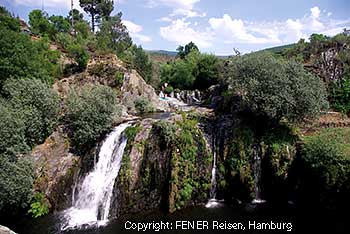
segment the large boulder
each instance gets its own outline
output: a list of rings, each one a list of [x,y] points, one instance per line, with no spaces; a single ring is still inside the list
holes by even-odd
[[[69,141],[67,137],[60,128],[46,139],[44,143],[35,147],[31,153],[31,156],[34,161],[35,171],[36,179],[35,177],[34,188],[35,191],[44,193],[51,207],[51,210],[59,210],[67,207],[71,201],[72,188],[80,167],[81,162],[79,157],[69,152]]]
[[[169,111],[169,104],[166,102],[160,100],[153,87],[147,84],[141,76],[134,70],[129,71],[131,72],[125,73],[124,80],[123,84],[121,88],[122,96],[122,103],[127,106],[130,112],[135,112],[135,107],[134,102],[139,98],[143,98],[147,99],[152,106],[158,111]]]

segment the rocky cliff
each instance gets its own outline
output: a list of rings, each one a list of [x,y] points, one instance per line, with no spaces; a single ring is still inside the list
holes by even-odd
[[[211,150],[197,121],[189,119],[185,116],[176,115],[166,120],[158,120],[146,119],[139,122],[134,127],[137,133],[129,138],[127,148],[123,157],[123,164],[115,185],[112,217],[117,217],[123,214],[155,209],[160,209],[167,212],[171,212],[192,205],[206,202],[209,196],[212,161],[212,157]]]

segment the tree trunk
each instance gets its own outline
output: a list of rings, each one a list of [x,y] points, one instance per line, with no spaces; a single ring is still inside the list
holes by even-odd
[[[93,13],[91,14],[92,22],[92,31],[94,34],[95,24],[95,14]]]

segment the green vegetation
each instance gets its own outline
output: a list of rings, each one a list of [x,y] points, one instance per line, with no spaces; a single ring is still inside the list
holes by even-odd
[[[71,90],[66,101],[67,110],[65,122],[69,130],[73,145],[80,151],[83,152],[85,147],[93,145],[112,125],[113,119],[113,114],[117,113],[116,104],[116,96],[113,90],[106,86],[97,85],[92,87],[86,86],[79,90]]]
[[[164,142],[168,147],[172,145],[173,149],[171,161],[171,178],[170,182],[171,192],[170,211],[178,210],[187,205],[189,201],[197,199],[206,199],[209,191],[210,178],[209,174],[203,175],[203,171],[207,171],[210,165],[205,147],[205,143],[203,139],[203,136],[197,126],[197,120],[188,118],[184,113],[182,116],[182,121],[176,122],[176,128],[180,129],[175,134],[175,126],[171,125],[167,125],[161,122],[156,127],[164,134],[162,134]],[[170,143],[174,140],[173,145]]]
[[[94,32],[95,31],[95,27],[96,21],[99,22],[101,18],[108,18],[111,13],[112,12],[114,7],[113,6],[114,1],[112,0],[79,0],[80,5],[84,10],[87,13],[91,16],[92,31]]]
[[[31,164],[25,158],[11,159],[5,154],[0,153],[0,213],[8,215],[15,215],[26,209],[30,203],[32,196],[32,186],[34,178],[33,174],[33,170]]]
[[[239,99],[239,109],[257,116],[259,121],[270,120],[277,122],[284,118],[292,122],[302,120],[306,117],[315,117],[320,110],[327,108],[326,93],[324,86],[320,80],[304,70],[302,66],[294,62],[277,59],[270,55],[265,53],[256,53],[249,55],[234,57],[229,65],[226,66],[224,71],[225,81],[230,88],[227,91],[230,97]],[[229,106],[225,108],[229,110],[233,107]]]
[[[173,88],[184,89],[197,89],[204,90],[213,85],[218,83],[219,69],[220,64],[218,59],[216,56],[209,54],[201,54],[198,49],[194,43],[191,42],[185,46],[185,48],[181,46],[178,48],[180,60],[177,60],[171,63],[169,62],[161,66],[160,76],[162,83],[168,82]]]
[[[304,39],[300,39],[294,46],[285,49],[277,53],[282,56],[289,59],[293,59],[302,63],[308,66],[313,65],[321,70],[318,73],[325,83],[328,93],[328,99],[332,108],[337,111],[340,111],[344,113],[349,113],[350,111],[349,91],[350,57],[350,50],[348,46],[343,46],[350,43],[350,36],[341,33],[331,38],[321,34],[312,34],[310,37],[310,42],[306,42]],[[333,72],[340,68],[339,76]]]
[[[306,198],[312,196],[315,201],[323,204],[329,207],[341,207],[346,202],[347,196],[350,190],[349,183],[350,165],[349,136],[349,129],[334,129],[330,130],[323,130],[317,135],[305,137],[304,140],[301,175],[303,176],[301,191]]]
[[[31,207],[28,213],[31,213],[33,218],[37,218],[41,216],[43,216],[49,213],[49,207],[48,203],[45,198],[45,194],[41,193],[35,193],[33,199],[33,200],[30,206]]]
[[[3,91],[7,102],[16,113],[18,117],[25,123],[24,130],[25,141],[27,145],[32,146],[36,144],[41,143],[49,136],[57,124],[59,111],[59,99],[57,93],[39,80],[34,80],[25,79],[21,80],[7,80],[3,88]]]
[[[141,126],[138,124],[134,126],[130,126],[125,129],[124,133],[125,135],[128,139],[128,141],[133,142],[134,142],[134,140],[137,134],[141,129]]]
[[[150,102],[149,100],[144,97],[140,96],[134,102],[135,108],[138,113],[141,114],[152,112],[154,112],[154,108]]]

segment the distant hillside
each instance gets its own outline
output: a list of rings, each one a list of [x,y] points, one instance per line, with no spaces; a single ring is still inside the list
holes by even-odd
[[[177,55],[177,52],[175,51],[159,50],[148,50],[147,52],[151,54],[164,55],[174,57]]]
[[[289,44],[275,47],[267,48],[260,51],[266,51],[271,52],[277,54],[281,54],[282,52],[283,51],[290,48],[294,47],[296,45],[294,42],[293,44]]]

